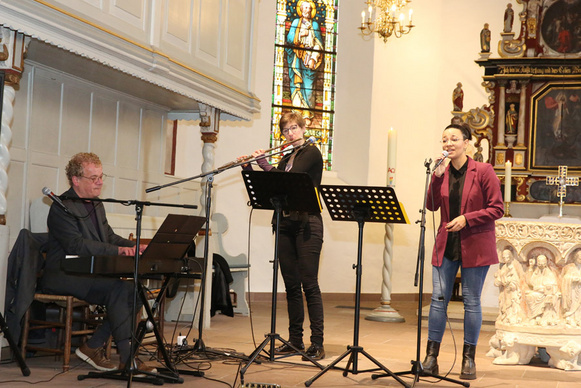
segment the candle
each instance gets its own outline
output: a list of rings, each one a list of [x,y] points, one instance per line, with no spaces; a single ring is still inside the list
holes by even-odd
[[[409,24],[412,25],[412,19],[413,9],[410,9],[409,12]]]
[[[362,11],[361,14],[361,22],[362,26],[364,25],[365,21],[365,11]]]
[[[504,201],[507,202],[511,202],[511,169],[512,165],[511,161],[506,161],[505,166],[505,182]]]
[[[388,160],[387,166],[388,170],[387,175],[387,185],[391,187],[395,186],[396,159],[396,131],[391,127],[388,132],[388,151],[387,162]]]

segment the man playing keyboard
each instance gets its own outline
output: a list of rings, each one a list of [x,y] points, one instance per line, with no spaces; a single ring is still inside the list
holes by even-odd
[[[108,371],[124,368],[130,357],[130,341],[133,331],[132,325],[133,284],[116,278],[67,274],[61,268],[61,261],[68,255],[90,256],[95,255],[126,255],[133,256],[135,252],[135,243],[114,233],[107,220],[105,210],[102,202],[86,200],[74,200],[74,198],[97,198],[101,193],[104,177],[102,164],[98,156],[92,153],[78,153],[71,158],[66,167],[66,174],[71,188],[62,195],[72,199],[63,199],[64,209],[59,203],[52,203],[48,217],[49,240],[45,268],[41,282],[42,290],[46,293],[71,295],[92,304],[105,305],[107,312],[106,318],[88,341],[76,350],[76,355],[100,371]],[[105,355],[104,347],[111,335],[116,343],[120,357],[120,365],[115,365]],[[136,358],[137,369],[147,372],[155,372],[154,368],[148,367]],[[137,312],[142,307],[138,298]],[[140,245],[140,252],[146,247]]]

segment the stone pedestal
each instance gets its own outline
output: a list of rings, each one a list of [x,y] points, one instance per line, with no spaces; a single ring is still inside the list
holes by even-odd
[[[491,342],[491,348],[488,355],[495,358],[494,364],[528,364],[538,348],[545,348],[550,357],[549,366],[566,370],[581,370],[581,221],[574,218],[567,219],[548,216],[537,221],[513,219],[503,219],[496,222],[497,245],[500,261],[499,269],[495,274],[495,284],[499,289],[499,314],[495,323],[496,333]]]

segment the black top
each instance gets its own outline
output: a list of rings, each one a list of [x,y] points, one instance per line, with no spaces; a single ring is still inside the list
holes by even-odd
[[[464,182],[467,169],[468,161],[458,170],[451,164],[449,170],[450,174],[449,179],[449,206],[450,212],[449,219],[452,220],[461,215],[461,204]],[[458,260],[462,261],[460,238],[460,232],[448,232],[448,236],[444,256],[450,260],[456,261]]]
[[[279,163],[278,166],[269,171],[284,172],[288,162],[294,153],[296,153],[291,168],[289,172],[303,172],[308,174],[311,178],[315,187],[319,190],[319,187],[321,183],[323,166],[323,161],[321,153],[317,147],[309,144],[308,146],[298,149],[284,156]]]

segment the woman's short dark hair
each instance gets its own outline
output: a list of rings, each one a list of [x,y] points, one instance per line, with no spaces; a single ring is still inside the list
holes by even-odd
[[[459,130],[463,133],[462,134],[464,140],[471,140],[472,138],[471,132],[469,128],[466,124],[450,124],[444,129],[454,128]]]

